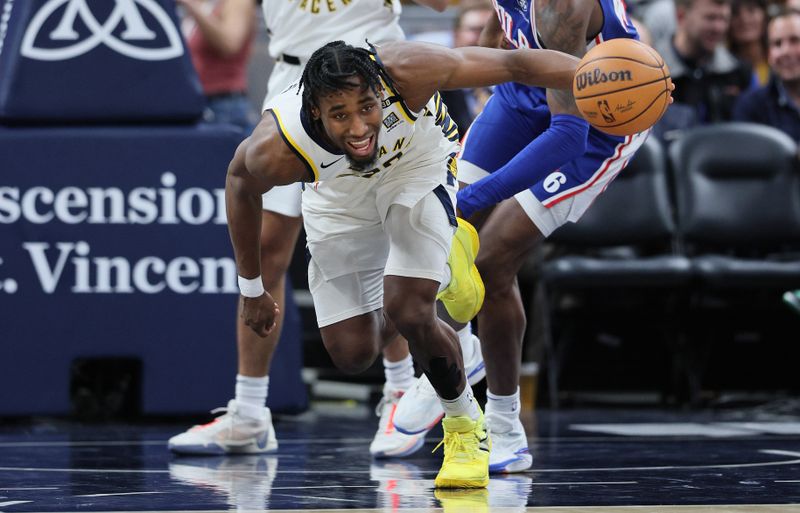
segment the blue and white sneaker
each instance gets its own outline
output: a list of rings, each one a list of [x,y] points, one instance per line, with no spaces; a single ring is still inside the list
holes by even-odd
[[[439,423],[444,414],[439,398],[427,377],[423,374],[417,379],[415,383],[403,396],[398,403],[394,418],[394,424],[397,430],[403,433],[413,435],[427,432]],[[472,386],[484,379],[486,372],[478,336],[472,335],[470,344],[473,344],[472,359],[464,362],[468,382]]]
[[[492,447],[489,460],[489,470],[491,474],[523,472],[532,466],[532,456],[529,451],[527,438],[522,424],[518,417],[511,419],[490,412],[487,405],[486,424],[492,438]]]
[[[172,451],[179,454],[209,454],[213,455],[236,454],[254,454],[272,452],[277,450],[278,446],[269,408],[264,408],[261,418],[256,419],[242,415],[238,410],[236,400],[230,400],[226,408],[216,408],[212,413],[225,412],[208,424],[195,426],[184,432],[169,439],[168,448]]]
[[[403,391],[390,389],[385,386],[382,399],[376,408],[376,415],[380,418],[378,428],[369,448],[370,454],[375,458],[395,458],[408,456],[421,449],[425,441],[425,433],[413,435],[408,435],[398,431],[395,426],[393,421],[398,403],[404,395]]]

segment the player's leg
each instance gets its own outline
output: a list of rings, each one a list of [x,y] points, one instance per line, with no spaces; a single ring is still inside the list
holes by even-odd
[[[490,472],[516,472],[530,468],[532,461],[524,429],[519,419],[519,392],[518,385],[522,343],[526,324],[526,320],[517,280],[517,274],[529,253],[542,238],[538,230],[515,200],[511,199],[499,204],[489,217],[481,230],[482,248],[477,263],[485,280],[487,291],[485,306],[478,315],[479,333],[486,367],[487,387],[487,399],[486,408],[487,424],[492,432],[494,445],[490,460]]]
[[[587,153],[552,172],[560,175],[554,180],[549,175],[529,189],[500,204],[489,217],[481,232],[483,245],[477,263],[487,285],[487,307],[478,315],[483,351],[487,368],[487,423],[495,436],[496,441],[490,464],[492,472],[516,472],[529,468],[531,460],[523,427],[519,420],[519,391],[518,386],[521,351],[525,328],[525,314],[517,282],[516,275],[532,250],[556,229],[567,222],[576,222],[597,197],[623,167],[646,138],[646,134],[612,140],[595,134],[590,136]]]
[[[442,467],[435,481],[436,487],[485,487],[488,483],[488,450],[490,443],[484,427],[483,416],[467,382],[457,336],[449,325],[436,316],[436,294],[447,286],[442,284],[446,274],[447,263],[456,223],[451,196],[441,187],[442,196],[431,192],[411,208],[399,205],[389,207],[384,225],[390,241],[389,254],[386,265],[384,284],[384,306],[387,316],[409,343],[412,354],[435,389],[445,414],[443,423],[445,452]]]
[[[300,188],[297,183],[289,186],[276,188],[264,195],[263,202],[266,209],[262,211],[261,243],[261,269],[265,288],[279,305],[280,313],[276,319],[276,328],[265,338],[260,337],[242,322],[241,316],[237,315],[238,372],[235,385],[235,398],[229,402],[224,414],[209,424],[194,427],[187,431],[170,439],[168,445],[173,452],[190,454],[203,453],[221,454],[230,453],[253,453],[275,451],[278,445],[272,423],[271,412],[265,405],[268,394],[270,364],[280,337],[285,308],[285,278],[302,225],[300,214]]]
[[[371,240],[366,242],[354,242],[341,244],[356,251],[362,248],[366,251],[373,250],[375,255],[380,261],[366,266],[375,268],[363,270],[352,268],[331,269],[327,267],[333,260],[335,268],[342,262],[346,267],[348,262],[342,260],[340,255],[332,254],[326,245],[310,244],[312,257],[309,263],[309,285],[315,304],[315,311],[326,349],[337,368],[349,373],[361,372],[370,366],[383,348],[387,379],[383,398],[376,412],[380,417],[378,430],[370,446],[370,453],[376,457],[399,457],[411,454],[421,448],[424,443],[424,434],[410,436],[396,431],[392,422],[394,409],[399,398],[413,379],[413,365],[404,341],[393,326],[385,321],[382,313],[384,256],[379,255],[385,241]],[[391,358],[396,357],[394,365]]]
[[[540,127],[531,127],[529,121],[520,119],[516,109],[509,105],[504,98],[495,96],[490,99],[481,113],[475,120],[464,138],[464,146],[458,162],[458,181],[471,183],[487,175],[486,169],[498,169],[530,141],[532,131],[538,129],[545,130],[549,124],[543,119]],[[395,425],[402,431],[408,433],[423,433],[436,424],[443,414],[443,410],[439,407],[436,394],[425,376],[421,376],[401,400],[395,416]],[[471,385],[478,383],[485,375],[484,361],[481,351],[481,341],[473,334],[471,326],[468,324],[457,331],[468,379]],[[477,227],[488,212],[479,212],[469,220]]]

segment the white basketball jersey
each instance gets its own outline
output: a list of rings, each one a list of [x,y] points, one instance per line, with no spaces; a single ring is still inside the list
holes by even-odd
[[[268,103],[267,110],[274,118],[284,140],[307,168],[308,176],[303,198],[303,212],[310,241],[325,235],[311,233],[317,225],[322,232],[340,233],[362,226],[381,222],[392,203],[411,207],[425,195],[442,185],[452,188],[456,187],[456,169],[455,158],[459,149],[457,127],[450,117],[439,93],[435,94],[420,113],[409,111],[402,98],[385,82],[381,130],[378,137],[378,155],[374,164],[363,170],[352,168],[344,153],[325,147],[310,120],[302,111],[302,93],[298,94],[296,87],[283,92]],[[326,218],[326,222],[318,225],[315,219]]]
[[[401,10],[400,0],[264,0],[262,7],[267,28],[270,35],[269,52],[272,57],[277,59],[286,54],[298,57],[304,64],[315,50],[331,41],[342,40],[349,44],[366,48],[365,39],[375,44],[405,39],[398,21]]]

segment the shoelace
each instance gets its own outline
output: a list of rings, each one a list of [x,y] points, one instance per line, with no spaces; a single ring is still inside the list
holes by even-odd
[[[478,449],[477,439],[473,444],[471,439],[469,443],[464,440],[460,433],[455,432],[446,432],[441,442],[431,451],[434,453],[443,445],[445,446],[444,450],[446,458],[454,458],[457,454],[469,452],[471,458]]]

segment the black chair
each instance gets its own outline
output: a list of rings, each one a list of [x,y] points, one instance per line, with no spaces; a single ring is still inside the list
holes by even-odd
[[[692,129],[671,146],[669,154],[676,190],[678,233],[696,280],[692,302],[691,340],[695,353],[695,380],[710,370],[721,373],[723,382],[730,366],[724,363],[728,360],[737,361],[734,355],[739,351],[738,361],[769,357],[769,345],[752,343],[761,340],[781,340],[779,325],[792,329],[795,322],[789,311],[780,304],[783,290],[800,288],[800,177],[797,170],[797,144],[784,133],[769,126],[745,123],[729,123]],[[721,351],[711,353],[715,345],[726,339],[739,344],[725,343]],[[781,354],[784,349],[779,349],[773,360],[787,360]]]
[[[786,134],[770,126],[746,123],[730,123],[697,128],[688,132],[670,148],[670,158],[676,185],[679,236],[692,258],[692,267],[703,285],[721,288],[764,287],[781,289],[800,286],[800,176],[797,171],[797,145]]]
[[[630,305],[621,306],[618,302],[616,312],[612,298],[618,299],[634,291],[664,298],[663,290],[676,291],[690,283],[690,266],[688,260],[675,251],[675,227],[667,182],[666,161],[661,144],[651,136],[638,151],[630,163],[577,223],[564,225],[553,233],[549,239],[558,255],[545,261],[536,284],[534,306],[540,312],[529,312],[529,318],[538,313],[536,318],[544,324],[543,331],[551,406],[556,407],[559,401],[558,392],[561,368],[572,339],[570,326],[576,322],[565,322],[556,342],[550,324],[555,314],[564,310],[564,297],[594,297],[593,306],[610,307],[611,315],[630,316]]]

